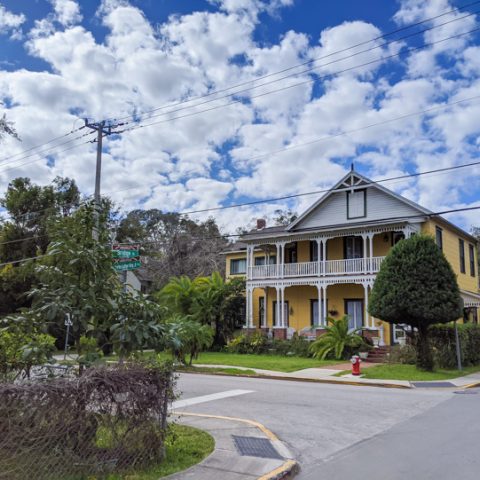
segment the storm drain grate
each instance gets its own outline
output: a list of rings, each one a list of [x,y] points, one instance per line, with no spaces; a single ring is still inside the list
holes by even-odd
[[[450,382],[412,382],[412,383],[415,387],[428,388],[440,388],[451,387],[455,387],[457,386]]]
[[[242,456],[251,456],[263,458],[280,459],[284,458],[277,452],[268,439],[253,437],[240,436],[232,435],[236,447],[239,452]]]
[[[452,393],[457,394],[459,394],[474,395],[479,393],[477,391],[467,390],[463,390],[459,391],[455,391]]]

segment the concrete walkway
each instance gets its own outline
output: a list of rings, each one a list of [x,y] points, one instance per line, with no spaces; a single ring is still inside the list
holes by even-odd
[[[283,372],[252,368],[228,365],[218,365],[196,364],[194,366],[205,368],[234,368],[240,370],[248,370],[253,371],[259,375],[266,377],[297,380],[317,381],[330,383],[349,384],[373,386],[378,386],[404,388],[423,388],[412,384],[417,382],[412,382],[404,380],[369,379],[349,374],[342,375],[341,377],[335,376],[345,366],[350,365],[346,362],[345,364],[333,365],[328,368],[312,368],[304,369],[293,372]],[[464,388],[474,386],[480,383],[480,371],[469,375],[440,381],[421,382],[427,388],[433,388],[428,385],[434,385],[439,383],[443,384],[448,383],[452,384],[450,388]],[[361,369],[372,367],[379,364],[369,363],[363,363]],[[445,389],[445,386],[440,387]]]
[[[271,432],[262,425],[252,421],[211,415],[194,414],[176,411],[172,418],[177,422],[204,430],[211,434],[215,440],[215,448],[212,454],[198,464],[185,471],[174,474],[166,478],[173,480],[193,479],[198,480],[208,480],[226,478],[230,480],[246,480],[259,479],[266,480],[280,479],[293,474],[298,470],[298,465],[293,459],[292,455],[286,446]],[[242,455],[236,446],[234,437],[247,437],[251,439],[262,439],[269,447],[273,447],[273,452],[277,454],[277,458],[268,458],[260,456],[261,451],[254,455]]]

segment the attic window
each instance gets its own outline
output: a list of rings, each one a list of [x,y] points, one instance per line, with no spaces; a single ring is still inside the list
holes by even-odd
[[[366,189],[360,190],[354,190],[346,192],[347,198],[347,219],[362,218],[366,217]]]

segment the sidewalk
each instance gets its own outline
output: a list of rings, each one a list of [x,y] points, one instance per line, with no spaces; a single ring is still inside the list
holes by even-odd
[[[185,471],[168,476],[168,480],[181,480],[186,479],[207,480],[227,478],[233,480],[250,480],[255,479],[268,480],[288,478],[292,478],[298,468],[298,464],[294,461],[288,448],[271,432],[262,425],[252,421],[218,416],[188,413],[176,411],[172,416],[175,421],[209,432],[215,438],[215,448],[212,454],[198,464]],[[242,444],[241,453],[237,443]]]
[[[282,372],[260,369],[227,365],[217,365],[197,364],[194,366],[205,368],[234,368],[240,370],[246,370],[255,371],[261,377],[289,380],[310,381],[315,381],[321,383],[333,383],[337,384],[375,386],[389,388],[432,388],[438,384],[438,388],[469,388],[480,386],[480,372],[474,373],[469,375],[441,381],[412,382],[404,380],[372,379],[368,379],[357,376],[346,374],[340,377],[334,375],[340,371],[337,365],[332,365],[333,368],[311,368],[300,370],[293,372]],[[362,368],[366,368],[379,364],[362,364]]]

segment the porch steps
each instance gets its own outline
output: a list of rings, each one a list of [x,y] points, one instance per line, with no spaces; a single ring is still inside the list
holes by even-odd
[[[366,362],[371,363],[382,363],[385,361],[385,357],[386,355],[389,351],[389,347],[385,346],[378,346],[380,347],[376,347],[369,351],[368,356],[366,360]]]

